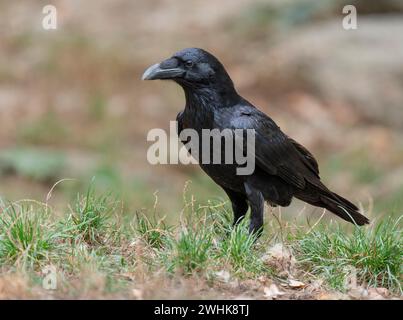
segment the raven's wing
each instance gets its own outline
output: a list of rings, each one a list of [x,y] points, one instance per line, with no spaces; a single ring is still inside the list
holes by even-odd
[[[277,125],[266,115],[253,107],[241,107],[232,115],[230,126],[234,129],[255,129],[255,160],[257,166],[272,175],[278,176],[285,181],[296,188],[295,193],[296,197],[313,205],[325,208],[329,210],[345,220],[360,225],[370,223],[366,217],[359,213],[358,208],[348,200],[337,194],[329,190],[320,180],[319,175],[318,164],[310,152],[301,145],[283,133]]]
[[[303,146],[296,141],[291,138],[289,138],[289,139],[302,156],[302,159],[304,162],[312,171],[314,173],[319,177],[319,167],[317,162],[313,155]]]
[[[318,165],[312,154],[305,148],[282,132],[275,122],[263,113],[256,109],[245,107],[238,110],[231,119],[231,125],[232,129],[255,129],[255,157],[256,165],[271,175],[276,175],[297,188],[304,189],[306,180],[314,184],[320,184]]]

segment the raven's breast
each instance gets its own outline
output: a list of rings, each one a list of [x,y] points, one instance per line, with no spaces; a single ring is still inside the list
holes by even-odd
[[[244,176],[237,175],[236,171],[237,167],[236,165],[226,164],[201,164],[200,165],[203,171],[208,175],[219,185],[225,188],[230,189],[234,191],[240,192],[244,192]]]
[[[225,188],[240,192],[244,192],[244,182],[245,176],[237,175],[238,162],[237,155],[235,151],[235,141],[230,130],[219,130],[215,124],[214,118],[214,114],[208,112],[200,113],[202,112],[193,113],[185,110],[181,117],[181,121],[182,129],[190,129],[194,132],[189,139],[184,139],[181,141],[187,141],[186,146],[190,153],[197,161],[203,170],[219,185]]]

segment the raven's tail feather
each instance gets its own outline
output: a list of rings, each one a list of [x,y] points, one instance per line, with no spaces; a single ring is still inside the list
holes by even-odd
[[[326,187],[322,188],[318,188],[311,185],[312,189],[308,191],[301,194],[297,194],[296,197],[312,205],[324,208],[330,211],[346,221],[353,223],[360,226],[365,224],[369,224],[370,220],[357,211],[360,210],[352,203],[348,200],[337,194],[332,192],[328,189]]]
[[[351,202],[337,195],[336,199],[321,195],[320,197],[321,203],[318,205],[327,209],[346,221],[356,224],[360,226],[369,223],[369,219],[364,216],[358,212],[358,209],[355,205],[351,206]]]

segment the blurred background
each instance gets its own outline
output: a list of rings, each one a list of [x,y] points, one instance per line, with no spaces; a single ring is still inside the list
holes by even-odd
[[[65,201],[86,188],[94,175],[96,188],[118,194],[129,212],[152,207],[157,194],[159,214],[175,217],[183,206],[182,194],[186,181],[191,180],[190,191],[199,202],[226,196],[197,166],[172,165],[152,166],[147,162],[146,152],[151,143],[146,141],[147,132],[154,127],[169,130],[169,123],[184,106],[184,95],[175,83],[159,82],[142,82],[140,78],[146,67],[167,57],[185,47],[202,47],[219,57],[232,77],[240,94],[271,116],[285,132],[310,149],[319,160],[323,180],[335,191],[373,211],[373,215],[401,215],[403,207],[403,0],[370,1],[366,0],[300,0],[274,1],[224,0],[220,1],[202,0],[189,1],[157,0],[138,1],[122,0],[108,1],[104,0],[0,1],[0,194],[3,199],[14,200],[25,198],[44,200],[53,183],[65,177],[76,180],[61,182],[53,192],[52,205],[65,205]],[[58,11],[58,29],[46,31],[42,27],[42,7],[48,4],[54,4]],[[358,12],[358,29],[346,31],[342,27],[342,7],[347,4],[355,5]],[[282,210],[288,215],[293,216],[303,205],[296,200],[292,207]],[[312,207],[304,212],[311,215]]]

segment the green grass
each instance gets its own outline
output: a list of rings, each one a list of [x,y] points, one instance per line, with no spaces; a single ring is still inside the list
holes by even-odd
[[[141,238],[146,244],[154,248],[159,249],[163,247],[167,240],[166,239],[170,236],[171,228],[165,224],[164,219],[149,218],[143,213],[137,212],[135,216],[134,230]]]
[[[89,244],[99,243],[102,239],[105,230],[111,227],[108,224],[111,217],[111,214],[115,209],[116,202],[112,200],[110,194],[100,196],[96,196],[91,185],[88,190],[85,196],[78,194],[77,199],[71,212],[67,219],[67,229],[73,233],[75,237],[79,237]]]
[[[42,204],[37,205],[27,202],[11,204],[1,203],[2,212],[0,216],[0,260],[2,264],[16,265],[24,269],[31,267],[43,260],[46,260],[54,247],[55,232],[47,210]]]
[[[248,219],[245,219],[233,229],[227,229],[227,236],[222,239],[219,246],[220,250],[217,256],[227,262],[232,268],[235,273],[242,276],[244,274],[257,274],[260,272],[264,271],[264,266],[256,249],[256,245],[257,239],[255,235],[249,233],[248,228]]]
[[[177,239],[173,240],[170,247],[171,251],[171,258],[169,262],[167,270],[170,271],[177,270],[186,275],[205,270],[208,266],[209,259],[212,248],[212,235],[206,228],[202,226],[201,230],[197,231],[193,230],[182,229],[179,234]]]
[[[345,290],[345,282],[352,270],[356,275],[358,282],[374,287],[384,287],[389,288],[397,292],[401,292],[403,249],[402,232],[400,224],[401,220],[387,219],[366,229],[356,227],[352,233],[348,234],[339,227],[332,229],[322,227],[308,234],[304,234],[297,240],[296,245],[301,261],[309,271],[326,279],[330,286],[337,289]]]
[[[308,284],[318,278],[324,280],[323,288],[347,291],[346,281],[354,267],[358,285],[366,287],[385,287],[395,294],[401,294],[402,256],[401,221],[390,218],[365,228],[354,228],[352,232],[342,229],[346,224],[317,225],[311,230],[270,216],[262,237],[258,239],[248,233],[248,217],[236,227],[232,227],[232,214],[228,204],[222,201],[210,201],[202,205],[185,197],[185,204],[178,223],[172,225],[166,224],[166,218],[157,214],[156,207],[149,211],[132,212],[125,210],[123,205],[108,194],[98,194],[91,184],[86,193],[78,195],[71,205],[66,205],[66,212],[57,212],[49,205],[33,201],[10,204],[2,203],[0,219],[0,260],[3,270],[11,272],[25,272],[37,280],[39,271],[46,265],[55,265],[63,280],[60,291],[74,295],[85,289],[92,290],[98,274],[103,280],[99,294],[124,291],[133,284],[132,279],[144,279],[162,276],[167,281],[173,277],[204,279],[213,288],[217,283],[216,275],[224,270],[233,279],[258,281],[261,277],[275,281],[286,281],[290,275],[265,261],[268,249],[279,241],[291,248],[297,262],[295,275]]]

